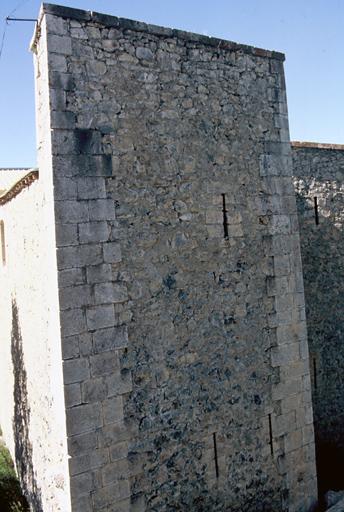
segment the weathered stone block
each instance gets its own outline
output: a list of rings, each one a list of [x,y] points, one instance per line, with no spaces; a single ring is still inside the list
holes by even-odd
[[[126,442],[120,442],[110,447],[109,451],[110,455],[110,460],[113,462],[127,457],[128,453],[128,443]]]
[[[56,221],[61,224],[68,223],[88,222],[89,218],[88,207],[87,202],[71,200],[72,201],[60,201],[55,203],[55,209]]]
[[[84,129],[78,128],[73,131],[74,137],[75,149],[76,153],[83,155],[99,155],[102,153],[101,148],[101,133],[92,129]],[[87,185],[86,187],[88,191],[93,180],[87,180]],[[100,198],[105,196],[99,195],[94,195],[89,198]],[[96,182],[94,181],[94,185],[96,188]],[[83,189],[81,183],[81,191]]]
[[[93,430],[101,426],[102,422],[101,405],[97,403],[91,404],[85,404],[71,408],[66,411],[67,419],[67,430],[69,435],[81,434],[88,431]]]
[[[109,228],[106,222],[91,222],[78,225],[79,235],[79,239],[80,243],[104,242],[108,240],[109,236]]]
[[[60,35],[52,34],[47,36],[48,48],[49,52],[51,52],[66,55],[71,55],[72,53],[72,40],[71,38],[64,35]]]
[[[105,182],[103,178],[96,178],[86,177],[84,178],[79,178],[77,182],[78,188],[78,197],[81,199],[98,199],[106,197]]]
[[[132,381],[130,372],[124,372],[120,373],[115,371],[114,374],[107,377],[108,395],[109,397],[123,394],[128,393],[132,390]]]
[[[92,431],[84,434],[70,436],[68,439],[68,451],[71,456],[76,455],[80,455],[92,451],[97,447],[97,436],[96,431]]]
[[[291,232],[291,227],[290,216],[284,215],[274,215],[272,218],[271,223],[270,230],[272,234],[287,234]]]
[[[97,401],[101,401],[107,398],[108,390],[107,384],[105,379],[101,377],[102,378],[94,378],[87,380],[82,383],[82,394],[83,402],[86,403]]]
[[[291,395],[300,394],[302,389],[302,382],[301,378],[290,379],[288,382],[282,382],[274,387],[272,391],[272,396],[274,400],[283,400]]]
[[[110,242],[103,245],[104,258],[104,262],[109,263],[116,263],[120,262],[122,258],[120,244],[114,242]]]
[[[81,404],[81,395],[80,384],[77,383],[73,384],[65,385],[64,391],[65,397],[65,403],[67,408],[68,408]]]
[[[118,396],[117,397],[113,397],[103,402],[103,413],[104,425],[109,424],[117,422],[123,420],[124,418],[122,397]]]
[[[127,481],[123,480],[117,482],[114,484],[108,485],[94,492],[93,499],[94,506],[96,510],[100,510],[102,508],[111,506],[115,498],[116,501],[130,496],[129,485]]]
[[[92,308],[88,308],[86,312],[87,322],[88,327],[90,330],[94,330],[113,326],[115,322],[115,316],[114,309],[113,305],[105,305],[101,306],[97,306]]]
[[[76,224],[56,224],[56,243],[57,247],[62,247],[66,246],[77,245],[79,241],[78,240],[78,233]]]
[[[90,284],[100,283],[104,282],[107,283],[112,281],[112,269],[110,264],[102,264],[100,265],[92,266],[88,266],[86,270],[87,276],[87,282]]]
[[[271,154],[260,155],[259,165],[260,167],[260,176],[291,176],[292,172],[292,160],[291,155],[283,156],[278,156]],[[280,115],[278,118],[278,125],[281,121]]]
[[[304,445],[315,442],[314,441],[314,429],[313,424],[309,424],[311,425],[306,425],[302,430],[302,444]]]
[[[48,61],[49,67],[52,70],[60,72],[67,72],[67,61],[65,55],[61,55],[54,53],[50,53],[48,57]]]
[[[90,374],[89,364],[88,359],[84,358],[75,359],[64,361],[63,366],[64,376],[64,380],[66,384],[74,383],[83,381],[89,378]]]
[[[116,303],[122,303],[128,301],[128,295],[127,288],[125,284],[111,283],[102,283],[100,284],[96,284],[94,288],[95,297],[95,301],[97,304]]]
[[[94,351],[97,353],[127,347],[128,343],[128,335],[126,326],[121,326],[108,329],[104,329],[96,331],[93,336]]]
[[[286,256],[275,256],[274,259],[274,267],[276,276],[281,277],[279,276],[289,275],[291,271],[290,268],[290,258],[287,254]]]
[[[65,129],[73,129],[75,126],[75,115],[73,112],[67,111],[52,111],[51,116],[51,124],[52,128]]]
[[[70,459],[69,464],[70,472],[71,476],[78,475],[76,474],[84,473],[88,471],[102,466],[106,466],[109,462],[109,449],[102,449],[100,450],[93,450],[86,454],[81,455]]]
[[[285,437],[285,441],[284,439],[285,445],[285,449],[286,453],[299,449],[302,445],[302,430],[296,430],[293,432],[289,432]]]
[[[83,269],[79,268],[70,268],[72,269],[60,270],[58,273],[58,280],[60,288],[68,287],[85,283],[85,273]]]
[[[64,90],[58,89],[51,89],[50,94],[50,107],[52,110],[61,111],[66,110],[66,94]]]
[[[78,346],[78,350],[80,355],[83,356],[87,356],[91,353],[92,349],[92,336],[89,332],[84,332],[84,333],[73,336],[62,338],[62,347],[64,351],[64,346],[70,344],[71,342],[73,346]]]
[[[298,410],[296,411],[296,415],[297,425],[301,428],[302,426],[309,425],[313,424],[313,409],[311,404],[306,404]]]
[[[92,512],[93,508],[92,497],[91,499],[91,494],[90,492],[85,495],[79,496],[76,499],[72,500],[72,508],[73,512]]]
[[[88,285],[77,285],[79,286],[66,287],[61,289],[59,293],[61,310],[68,309],[78,308],[92,304],[93,300],[91,292],[91,287]]]
[[[300,358],[299,344],[295,343],[296,344],[289,344],[271,348],[271,362],[272,366],[283,366],[295,361],[298,361]]]
[[[135,51],[136,55],[137,58],[140,59],[149,61],[153,60],[154,56],[153,52],[148,48],[146,47],[137,47]]]
[[[80,353],[79,346],[79,340],[78,336],[69,336],[71,337],[66,337],[62,339],[62,357],[64,360],[76,358],[78,357]]]
[[[90,361],[91,373],[93,377],[97,377],[109,374],[114,373],[119,369],[119,358],[117,352],[106,352],[101,354],[95,355],[90,357]]]
[[[132,496],[131,499],[131,511],[134,512],[144,512],[146,509],[146,500],[144,496],[145,495],[139,494],[138,495]]]
[[[60,317],[61,319],[61,332],[62,336],[69,336],[87,331],[85,313],[80,309],[72,309],[70,310],[61,311]]]
[[[84,474],[74,476],[70,480],[71,495],[72,499],[78,500],[85,494],[89,493],[93,488],[93,479],[91,473],[82,473]]]
[[[60,271],[61,270],[77,267],[82,267],[88,265],[96,265],[101,263],[103,259],[102,254],[102,249],[99,245],[95,244],[93,245],[88,245],[68,247],[63,247],[58,249],[57,254],[58,267]]]
[[[52,129],[51,134],[52,143],[53,151],[56,156],[65,156],[70,154],[75,155],[79,153],[79,149],[77,143],[77,141],[74,135],[74,130],[60,129]]]
[[[273,416],[273,436],[276,437],[284,436],[289,432],[294,430],[296,420],[295,411],[290,411],[288,413],[276,416]]]
[[[99,447],[108,447],[114,444],[114,441],[118,443],[118,442],[127,441],[130,439],[131,435],[129,431],[124,422],[120,422],[106,426],[104,426],[99,433]]]
[[[53,71],[49,73],[49,83],[53,90],[54,89],[64,91],[70,91],[74,89],[75,85],[74,79],[72,74],[68,73],[64,73],[59,71]]]
[[[102,478],[105,485],[108,485],[119,480],[124,480],[128,478],[129,474],[128,459],[121,459],[105,466],[102,470]]]
[[[114,201],[111,199],[100,199],[98,200],[89,201],[89,212],[90,220],[96,221],[107,220],[115,220],[115,212]]]
[[[52,34],[56,34],[61,36],[66,35],[67,35],[67,25],[66,20],[65,20],[59,16],[55,16],[47,13],[46,16],[46,22],[48,27],[49,25],[49,32]]]

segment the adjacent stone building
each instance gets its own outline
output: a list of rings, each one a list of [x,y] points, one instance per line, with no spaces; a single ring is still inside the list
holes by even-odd
[[[309,512],[317,500],[311,385],[298,224],[292,169],[282,54],[216,39],[90,12],[43,4],[32,45],[36,68],[39,177],[25,172],[20,183],[1,186],[0,213],[3,260],[1,276],[5,292],[1,297],[1,392],[5,398],[0,421],[7,444],[11,450],[33,509],[48,511],[270,511]],[[306,158],[294,147],[294,155],[299,164],[297,187],[307,173],[302,167]]]
[[[0,280],[1,284],[0,303],[0,423],[4,438],[11,451],[25,493],[34,511],[47,510],[70,510],[69,482],[62,369],[61,364],[62,356],[61,352],[55,238],[54,232],[52,176],[45,172],[42,166],[40,178],[36,169],[0,169]]]
[[[313,401],[318,465],[318,475],[321,491],[330,488],[344,489],[344,415],[344,352],[343,348],[344,326],[344,246],[343,232],[344,212],[344,145],[301,143],[294,142],[293,147],[294,180],[298,206],[305,291]]]

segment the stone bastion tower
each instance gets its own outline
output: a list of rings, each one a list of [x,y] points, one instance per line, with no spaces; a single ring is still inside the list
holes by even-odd
[[[48,512],[241,511],[310,512],[317,501],[312,404],[299,233],[294,190],[282,54],[199,35],[85,11],[43,3],[32,45],[35,58],[39,173],[25,172],[2,193],[0,211],[2,244],[1,347],[1,426],[33,510]]]

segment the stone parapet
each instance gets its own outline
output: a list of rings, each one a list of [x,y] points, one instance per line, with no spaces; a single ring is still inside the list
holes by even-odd
[[[296,148],[323,149],[336,150],[343,151],[344,149],[344,144],[321,143],[316,142],[298,141],[291,141],[291,144],[292,148]]]
[[[105,27],[136,31],[153,35],[167,37],[176,37],[179,39],[195,43],[198,42],[203,45],[224,49],[241,52],[255,56],[271,58],[284,61],[286,56],[283,53],[259,48],[226,40],[181,30],[153,25],[142,22],[100,13],[93,11],[89,11],[47,3],[43,3],[40,16],[46,14],[50,14],[60,18],[76,20],[82,22],[98,23]],[[36,40],[40,37],[39,23],[31,43],[31,48],[34,49],[36,44]]]

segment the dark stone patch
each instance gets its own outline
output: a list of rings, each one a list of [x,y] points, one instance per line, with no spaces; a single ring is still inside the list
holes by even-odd
[[[12,298],[12,320],[11,343],[11,350],[14,380],[14,406],[13,429],[15,448],[15,462],[19,478],[23,492],[29,503],[31,508],[36,512],[43,512],[41,493],[36,480],[33,464],[32,449],[29,432],[30,428],[30,408],[28,400],[27,383],[27,374],[24,361],[23,343],[21,334],[18,309],[16,300]]]
[[[83,155],[96,154],[101,154],[101,138],[100,133],[94,130],[90,129],[76,129],[74,132],[75,136],[76,150],[79,153]]]
[[[169,289],[171,289],[175,287],[176,282],[175,278],[171,275],[167,275],[163,280],[163,284]]]

